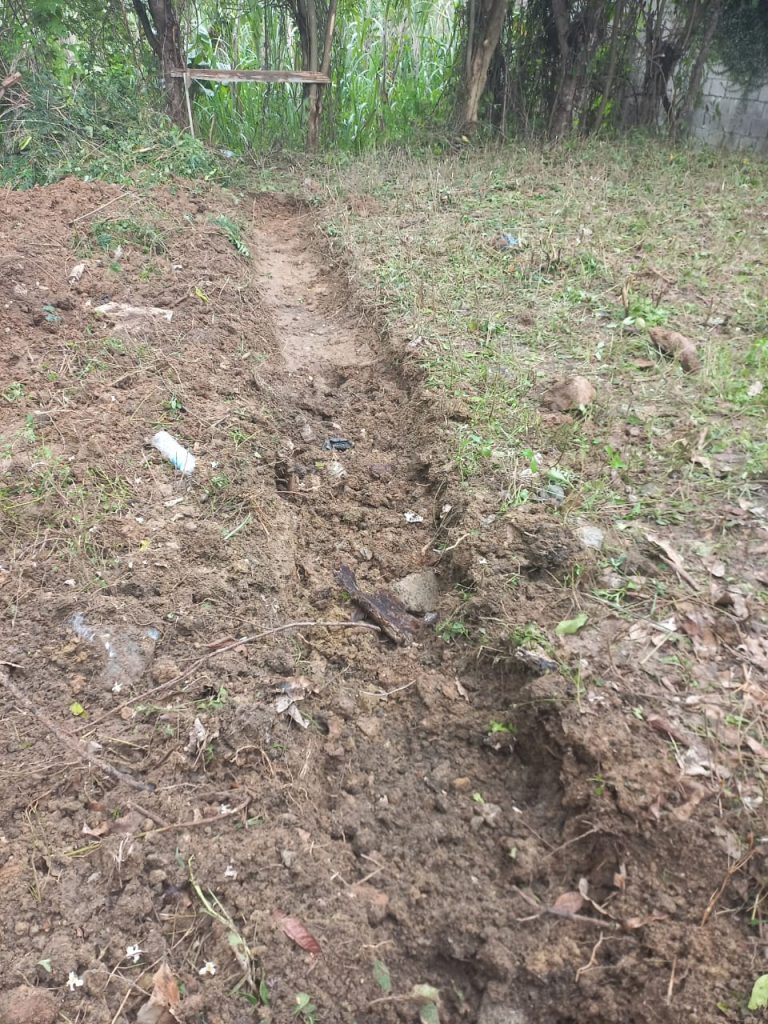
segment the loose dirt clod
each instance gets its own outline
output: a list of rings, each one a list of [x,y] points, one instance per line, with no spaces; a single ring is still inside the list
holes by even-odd
[[[0,993],[0,1024],[53,1024],[58,1015],[59,1004],[55,995],[50,991],[25,985]]]
[[[584,409],[594,401],[596,394],[596,387],[586,378],[578,375],[569,379],[563,380],[557,383],[546,392],[542,400],[544,405],[553,411],[562,413]]]
[[[690,373],[699,371],[701,365],[696,344],[693,340],[677,332],[658,327],[650,330],[650,336],[653,343],[661,352],[678,360],[683,369]]]

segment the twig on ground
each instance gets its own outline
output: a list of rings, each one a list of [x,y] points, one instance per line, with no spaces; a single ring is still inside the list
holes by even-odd
[[[607,921],[561,910],[555,907],[543,906],[535,901],[531,896],[516,886],[512,886],[513,890],[519,894],[527,903],[538,911],[535,915],[516,919],[521,922],[532,920],[548,915],[604,928],[619,928],[619,923],[611,920]]]
[[[13,694],[17,701],[29,710],[58,740],[61,744],[78,756],[77,757],[88,765],[92,765],[116,781],[123,783],[135,789],[152,792],[157,788],[152,784],[139,781],[128,774],[116,768],[101,758],[89,753],[82,747],[80,742],[68,735],[57,725],[41,712],[25,694],[12,682],[9,673],[3,672],[0,678],[8,690]]]
[[[597,941],[593,947],[588,963],[579,968],[576,973],[575,980],[578,984],[581,974],[585,973],[595,966],[597,951],[605,940],[605,936],[601,933]]]
[[[163,832],[214,824],[224,819],[232,817],[247,808],[253,797],[249,795],[247,799],[236,807],[226,810],[214,816],[161,825],[157,828],[139,834],[142,837]],[[147,817],[155,820],[153,816],[147,813]],[[137,811],[142,809],[136,807]]]
[[[671,1005],[675,981],[677,957],[673,959],[670,977],[665,998],[665,1002],[667,1006]]]
[[[751,860],[755,853],[756,849],[753,841],[749,850],[729,867],[723,879],[718,887],[712,895],[704,912],[700,924],[702,926],[706,924],[714,911],[719,901],[733,877]]]
[[[100,724],[105,720],[113,717],[125,708],[141,700],[178,686],[212,658],[241,646],[252,644],[271,635],[302,629],[317,628],[361,628],[380,632],[379,627],[370,623],[347,621],[303,621],[290,623],[270,629],[260,633],[235,639],[206,653],[194,661],[184,670],[172,679],[149,690],[130,698],[106,713],[92,720],[84,727],[83,732],[90,731],[95,725]]]
[[[128,197],[132,194],[127,191],[111,199],[97,207],[80,215],[69,222],[69,227],[80,221],[87,218],[117,202]]]

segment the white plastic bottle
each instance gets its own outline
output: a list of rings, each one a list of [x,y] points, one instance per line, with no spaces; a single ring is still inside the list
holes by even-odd
[[[194,455],[176,441],[174,437],[165,431],[160,431],[151,438],[151,444],[177,469],[185,475],[189,475],[194,471],[196,460]]]

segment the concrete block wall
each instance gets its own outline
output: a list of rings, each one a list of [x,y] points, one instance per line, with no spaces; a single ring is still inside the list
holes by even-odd
[[[708,70],[704,83],[701,100],[692,117],[691,129],[693,136],[708,144],[738,150],[747,150],[768,155],[768,82],[749,91],[732,81],[722,69],[713,67]]]

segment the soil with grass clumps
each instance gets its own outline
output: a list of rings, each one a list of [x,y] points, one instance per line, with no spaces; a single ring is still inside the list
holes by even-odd
[[[464,487],[452,469],[439,410],[425,397],[416,363],[358,302],[308,208],[288,196],[226,194],[211,187],[169,186],[149,193],[71,181],[0,197],[0,474],[3,728],[0,807],[0,1021],[135,1022],[161,965],[168,964],[182,996],[160,1019],[228,1024],[257,1020],[324,1022],[466,1021],[491,1024],[735,1021],[764,955],[765,828],[746,811],[758,798],[741,775],[744,758],[766,756],[731,743],[731,761],[708,741],[713,729],[737,727],[706,712],[706,681],[714,677],[763,704],[766,692],[749,660],[764,656],[765,636],[725,600],[715,628],[731,643],[703,664],[701,697],[690,708],[671,663],[650,674],[639,662],[637,643],[610,609],[589,607],[593,629],[562,630],[554,650],[530,629],[510,643],[514,625],[578,622],[573,573],[598,573],[595,554],[551,508],[499,510],[481,488]],[[195,471],[181,475],[148,443],[157,430],[166,430],[195,455]],[[401,618],[395,631],[370,617],[368,599],[383,590]],[[483,622],[483,648],[463,643],[458,622]],[[680,582],[657,548],[635,555]],[[663,695],[680,714],[649,713]]]

